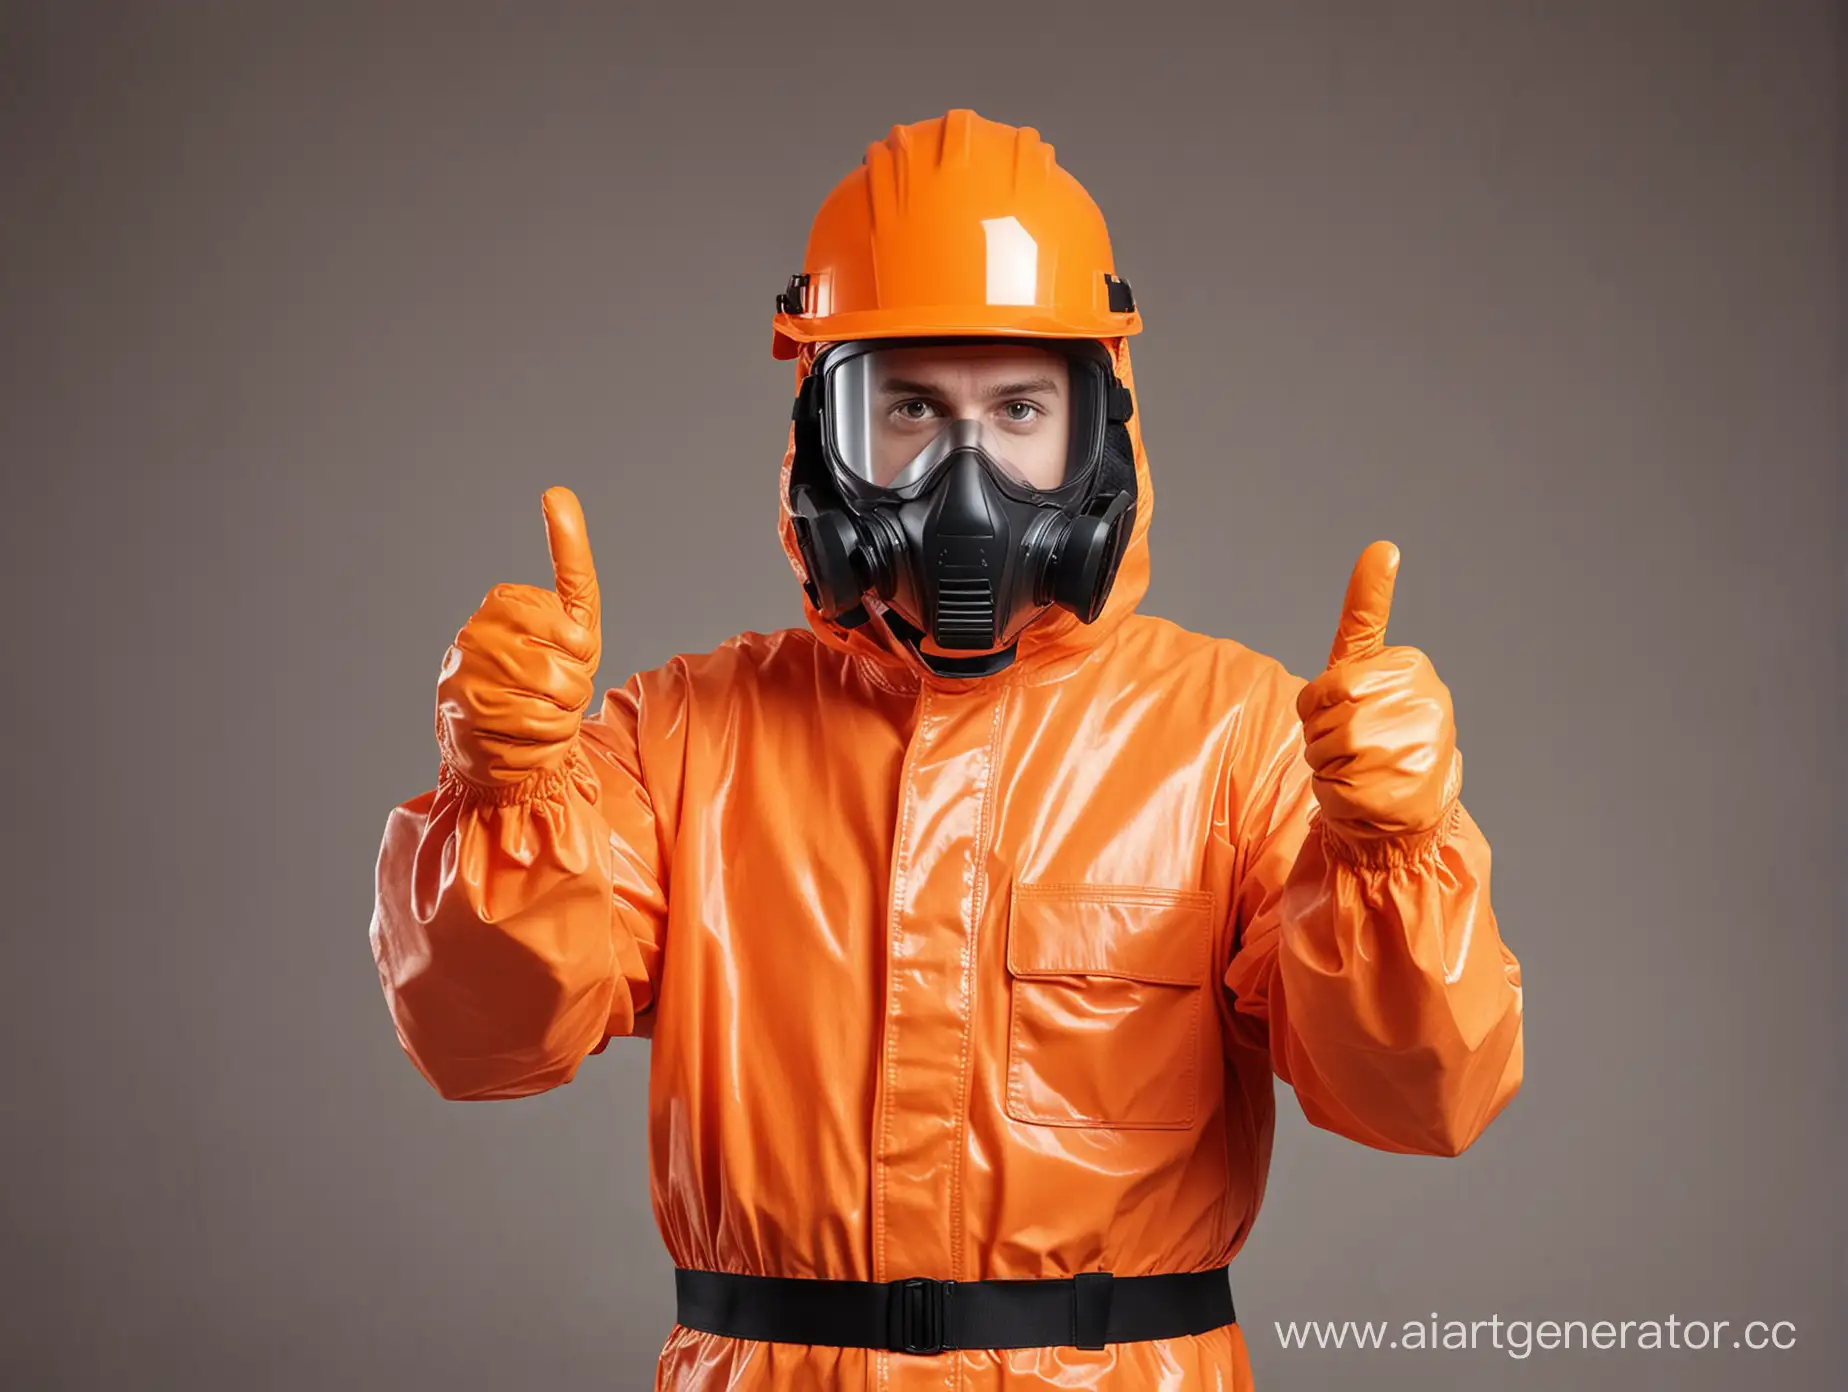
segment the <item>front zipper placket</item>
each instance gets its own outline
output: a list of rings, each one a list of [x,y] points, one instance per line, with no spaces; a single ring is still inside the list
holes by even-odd
[[[918,715],[901,769],[884,939],[886,951],[871,1155],[873,1280],[888,1281],[920,1276],[966,1280],[961,1261],[964,1158],[980,925],[991,890],[986,873],[1007,682],[985,683],[967,692],[948,692],[927,682],[920,687]],[[896,1389],[953,1387],[957,1356],[917,1357],[880,1353],[878,1383]]]

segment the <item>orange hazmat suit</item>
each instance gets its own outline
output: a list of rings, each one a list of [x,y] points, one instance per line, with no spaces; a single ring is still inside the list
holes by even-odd
[[[805,603],[807,625],[677,656],[594,699],[604,615],[584,517],[568,489],[544,495],[555,588],[498,585],[455,638],[438,677],[436,787],[391,810],[379,856],[371,945],[402,1049],[443,1098],[518,1098],[565,1084],[614,1037],[650,1038],[649,1188],[660,1233],[678,1268],[875,1282],[922,1276],[962,1281],[1206,1271],[1236,1255],[1261,1204],[1274,1129],[1273,1075],[1290,1083],[1311,1122],[1381,1150],[1453,1156],[1469,1146],[1519,1089],[1522,1066],[1521,976],[1490,907],[1490,847],[1464,807],[1450,695],[1421,651],[1384,643],[1398,551],[1375,542],[1354,567],[1326,670],[1307,683],[1250,648],[1137,612],[1148,583],[1153,488],[1138,411],[1129,421],[1138,490],[1133,530],[1103,613],[1091,624],[1051,609],[1023,632],[1014,664],[982,679],[937,676],[876,622],[845,630]],[[1246,1344],[1236,1322],[1202,1334],[1108,1345],[910,1353],[747,1340],[675,1326],[654,1373],[657,1389],[1249,1388]],[[1126,332],[1107,337],[1118,379],[1134,393]],[[958,114],[908,131],[948,145]],[[785,488],[781,542],[801,574]],[[793,347],[800,380],[821,332]]]

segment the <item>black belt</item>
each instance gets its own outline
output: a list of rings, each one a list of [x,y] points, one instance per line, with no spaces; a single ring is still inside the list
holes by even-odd
[[[1226,1265],[1206,1271],[1126,1277],[1098,1271],[1060,1279],[955,1281],[921,1277],[885,1282],[777,1277],[676,1268],[677,1322],[688,1328],[750,1340],[878,1349],[924,1355],[949,1350],[1063,1346],[1097,1349],[1111,1343],[1171,1338],[1207,1332],[1236,1321]]]

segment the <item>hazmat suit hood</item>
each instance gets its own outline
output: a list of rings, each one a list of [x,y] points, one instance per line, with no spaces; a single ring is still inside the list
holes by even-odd
[[[1150,572],[1148,537],[1154,502],[1127,337],[1101,340],[1110,352],[1118,381],[1129,391],[1135,408],[1126,426],[1133,449],[1136,484],[1135,514],[1130,536],[1102,613],[1094,622],[1085,625],[1070,611],[1053,605],[1040,614],[1019,635],[1014,663],[990,677],[946,676],[931,672],[888,628],[875,610],[870,621],[852,630],[824,617],[804,592],[802,601],[807,624],[825,645],[867,661],[889,675],[965,690],[971,682],[1033,679],[1078,660],[1105,641],[1139,605],[1147,590]],[[795,457],[795,432],[792,424],[779,474],[779,538],[798,581],[805,575],[789,504],[790,476]],[[806,379],[820,344],[804,344],[797,357],[796,388]]]

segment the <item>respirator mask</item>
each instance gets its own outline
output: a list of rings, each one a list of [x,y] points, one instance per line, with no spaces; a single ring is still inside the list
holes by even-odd
[[[809,600],[824,617],[850,629],[868,621],[867,600],[879,600],[887,624],[930,669],[944,675],[983,676],[1010,665],[1021,630],[1051,606],[1060,606],[1088,624],[1101,615],[1133,525],[1136,497],[1129,391],[1117,381],[1109,352],[1095,340],[865,339],[829,345],[818,354],[794,404],[795,452],[788,501]],[[942,654],[923,651],[926,637]]]

